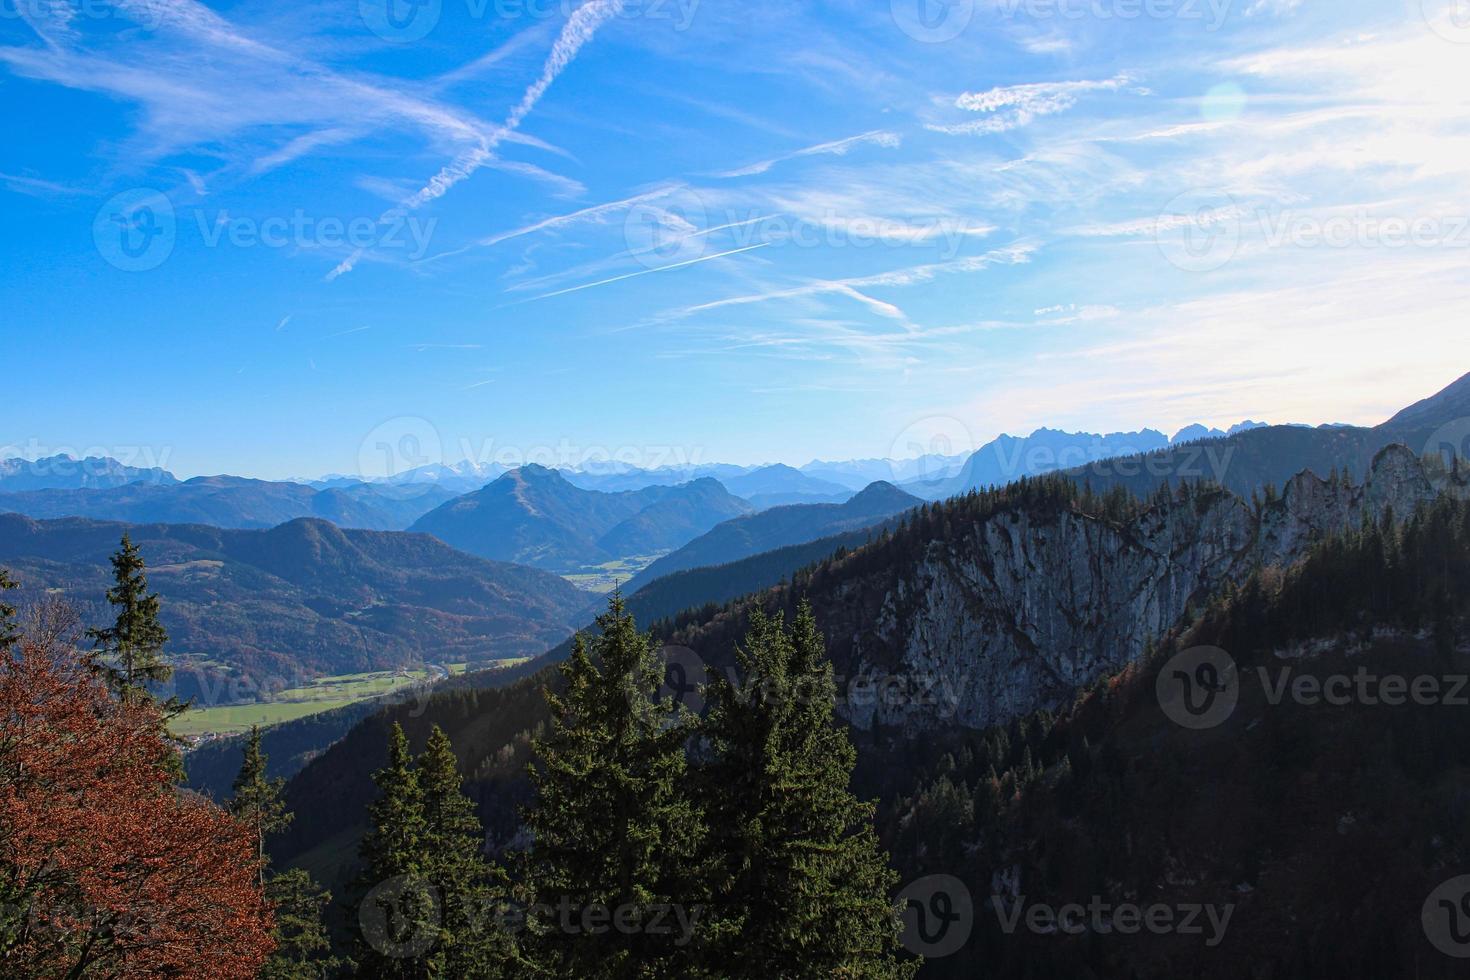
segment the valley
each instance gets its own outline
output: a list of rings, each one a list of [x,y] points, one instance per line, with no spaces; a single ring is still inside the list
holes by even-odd
[[[175,733],[197,744],[202,738],[238,735],[256,726],[269,727],[360,702],[405,696],[416,689],[424,689],[433,682],[466,672],[467,664],[430,665],[420,668],[319,677],[305,685],[262,694],[254,702],[222,704],[186,711],[171,726]],[[524,660],[513,660],[503,663],[511,666]]]

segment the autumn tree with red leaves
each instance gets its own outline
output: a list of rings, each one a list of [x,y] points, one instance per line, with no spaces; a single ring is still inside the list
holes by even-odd
[[[272,915],[259,883],[256,847],[250,831],[209,801],[181,792],[171,784],[173,749],[166,743],[158,707],[144,699],[114,700],[92,672],[87,657],[65,646],[43,646],[24,639],[0,655],[0,976],[42,978],[253,978],[272,950]]]

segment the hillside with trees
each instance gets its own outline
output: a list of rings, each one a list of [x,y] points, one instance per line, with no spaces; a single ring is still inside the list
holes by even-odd
[[[557,576],[521,566],[493,562],[460,553],[424,534],[344,530],[324,521],[300,520],[262,531],[231,530],[195,525],[123,525],[79,519],[36,521],[14,515],[0,515],[0,563],[9,568],[28,602],[49,594],[67,598],[90,623],[106,616],[98,604],[111,576],[106,558],[125,531],[147,556],[153,583],[163,597],[161,620],[172,638],[177,694],[217,702],[251,698],[270,687],[294,687],[312,676],[398,668],[427,662],[456,663],[534,656],[568,636],[587,596]]]

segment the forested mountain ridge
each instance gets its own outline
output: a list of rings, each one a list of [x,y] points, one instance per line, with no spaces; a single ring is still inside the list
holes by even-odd
[[[109,575],[108,559],[125,530],[147,556],[152,587],[160,593],[172,658],[181,665],[175,678],[184,697],[229,688],[224,679],[303,681],[310,676],[387,669],[413,664],[473,661],[538,654],[570,633],[585,595],[560,578],[538,570],[475,558],[456,551],[427,535],[341,529],[326,521],[301,519],[265,531],[229,530],[199,525],[128,525],[73,518],[40,522],[16,515],[0,515],[0,566],[9,568],[27,596],[54,590],[78,607],[88,623],[101,620],[99,602]]]
[[[1060,475],[1021,483],[993,494],[975,494],[928,507],[868,545],[804,570],[789,584],[771,588],[715,611],[679,617],[660,638],[691,650],[714,670],[726,668],[752,608],[791,613],[802,596],[810,599],[827,640],[839,681],[839,713],[858,728],[920,742],[939,732],[983,727],[1070,698],[1075,689],[1141,656],[1150,636],[1162,636],[1231,581],[1243,581],[1260,563],[1300,558],[1314,537],[1357,526],[1365,514],[1406,513],[1436,493],[1423,464],[1405,449],[1384,452],[1367,487],[1302,475],[1282,495],[1253,504],[1214,488],[1191,486],[1147,503],[1122,494],[1091,496]],[[512,804],[523,791],[519,775],[529,734],[545,717],[538,692],[554,675],[543,673],[495,690],[458,689],[435,694],[424,706],[390,708],[361,724],[294,778],[287,792],[301,818],[283,841],[283,853],[318,862],[325,843],[355,833],[334,803],[371,791],[365,775],[380,758],[384,726],[398,720],[415,739],[441,723],[459,748],[487,826],[505,839],[517,829]],[[852,693],[905,684],[891,703],[874,703]],[[1114,582],[1098,578],[1103,565]]]
[[[725,564],[766,552],[872,526],[891,516],[919,505],[922,501],[881,480],[842,503],[794,504],[777,507],[724,522],[670,554],[663,556],[635,576],[625,587],[626,592],[635,593],[649,583],[678,571]]]
[[[920,742],[868,741],[865,790],[892,801],[880,810],[879,825],[896,863],[912,876],[940,873],[969,887],[953,896],[975,920],[957,953],[929,964],[924,976],[1015,978],[1096,976],[1232,978],[1461,977],[1463,944],[1435,931],[1436,894],[1470,869],[1470,841],[1463,818],[1470,726],[1464,705],[1470,589],[1470,498],[1446,496],[1390,525],[1373,525],[1330,539],[1289,570],[1263,569],[1160,641],[1155,653],[1083,689],[1057,713],[1043,710],[983,732],[955,728]],[[1199,935],[1003,930],[991,904],[998,899],[1009,907],[1128,902],[1173,909],[1209,906],[1223,927]],[[1184,725],[1166,710],[1158,692],[1206,650],[1230,668],[1207,722]]]
[[[880,684],[893,675],[932,684],[936,698],[848,704],[843,713],[855,727],[897,727],[916,733],[956,724],[981,729],[1064,699],[1076,688],[1141,656],[1149,638],[1165,635],[1193,608],[1203,606],[1226,582],[1240,582],[1261,565],[1288,565],[1302,556],[1312,541],[1394,513],[1406,515],[1438,492],[1424,463],[1403,447],[1388,447],[1377,457],[1363,486],[1301,472],[1280,492],[1253,503],[1222,490],[1192,483],[1144,503],[1117,493],[1090,504],[1063,478],[1044,478],[926,508],[887,538],[810,570],[801,580],[761,600],[776,609],[790,606],[799,593],[811,598],[838,674],[857,684]],[[738,606],[706,622],[676,629],[670,639],[712,662],[721,662],[747,614]]]

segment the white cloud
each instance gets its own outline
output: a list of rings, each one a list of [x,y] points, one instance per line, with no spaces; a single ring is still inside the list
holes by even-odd
[[[954,106],[963,110],[988,114],[985,118],[965,123],[927,126],[930,130],[952,134],[991,134],[1004,132],[1028,125],[1040,117],[1059,113],[1074,107],[1083,95],[1094,92],[1116,91],[1131,83],[1131,78],[1126,74],[1119,74],[1110,79],[1091,81],[1046,82],[997,87],[985,91],[964,93],[955,99]]]

